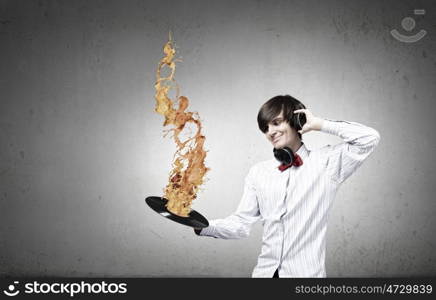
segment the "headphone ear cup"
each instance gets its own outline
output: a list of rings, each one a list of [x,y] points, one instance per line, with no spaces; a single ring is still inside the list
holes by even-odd
[[[293,163],[294,159],[294,157],[293,153],[291,149],[287,147],[283,147],[285,148],[277,149],[273,148],[273,152],[276,159],[283,164],[287,165]]]
[[[304,125],[306,122],[306,117],[304,113],[298,113],[294,115],[294,119],[293,119],[295,126],[296,130],[301,130]],[[296,110],[300,109],[304,109],[306,108],[302,105],[298,105],[296,108]]]
[[[304,113],[300,113],[300,115],[299,113],[297,117],[296,115],[297,120],[297,124],[298,130],[301,130],[304,125],[306,122],[306,117]]]

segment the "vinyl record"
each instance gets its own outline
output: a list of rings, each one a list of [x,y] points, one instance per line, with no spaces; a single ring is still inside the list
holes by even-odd
[[[181,224],[192,227],[197,228],[204,228],[209,226],[208,220],[199,213],[192,209],[188,217],[182,217],[174,214],[167,210],[166,205],[168,201],[167,199],[160,197],[152,196],[145,198],[145,202],[155,211],[166,218]]]

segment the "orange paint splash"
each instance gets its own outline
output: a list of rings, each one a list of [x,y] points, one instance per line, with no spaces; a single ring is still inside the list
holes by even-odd
[[[172,131],[177,149],[172,164],[173,168],[169,175],[169,182],[164,191],[164,197],[168,199],[167,208],[170,212],[183,217],[188,217],[191,210],[192,201],[196,199],[199,186],[204,182],[203,178],[208,170],[204,163],[206,152],[203,148],[204,146],[205,138],[201,133],[202,125],[198,113],[186,111],[189,104],[188,98],[184,96],[179,96],[179,87],[174,78],[176,65],[177,60],[175,58],[176,51],[170,34],[169,41],[163,46],[163,51],[165,55],[159,62],[156,74],[155,94],[156,104],[155,111],[165,117],[164,126],[171,125],[175,126],[171,129],[167,130],[165,136]],[[189,122],[196,126],[196,133],[191,137],[181,140],[180,135],[184,130]],[[175,87],[177,92],[176,96],[177,102],[172,100],[168,94]],[[171,72],[167,77],[161,77],[161,71],[167,66]],[[173,107],[177,103],[177,109]]]

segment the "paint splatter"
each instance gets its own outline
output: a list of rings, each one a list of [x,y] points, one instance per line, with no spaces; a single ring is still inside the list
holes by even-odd
[[[189,99],[184,96],[179,96],[179,87],[174,78],[175,74],[176,62],[181,60],[175,59],[176,50],[170,34],[169,41],[163,46],[163,51],[165,55],[159,62],[156,74],[155,93],[156,104],[155,111],[165,117],[164,126],[173,125],[174,127],[166,131],[165,136],[171,132],[177,148],[174,156],[168,184],[164,190],[164,197],[168,199],[167,208],[170,212],[183,217],[188,217],[191,210],[192,201],[196,199],[199,186],[203,184],[205,173],[210,170],[204,164],[206,153],[204,149],[205,136],[201,134],[202,125],[198,113],[186,111],[189,105]],[[184,137],[186,133],[193,124],[196,128],[195,135]],[[170,73],[167,77],[162,77],[163,68],[169,68]],[[172,89],[176,89],[176,93],[175,100],[170,98],[169,93]],[[177,108],[173,107],[177,104]]]

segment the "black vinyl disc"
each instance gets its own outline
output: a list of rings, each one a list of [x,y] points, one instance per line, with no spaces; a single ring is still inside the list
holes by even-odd
[[[162,197],[151,196],[146,198],[145,202],[155,211],[166,218],[181,224],[192,227],[197,228],[204,228],[209,226],[208,220],[199,213],[192,209],[188,217],[182,217],[172,213],[166,208],[167,199]]]

